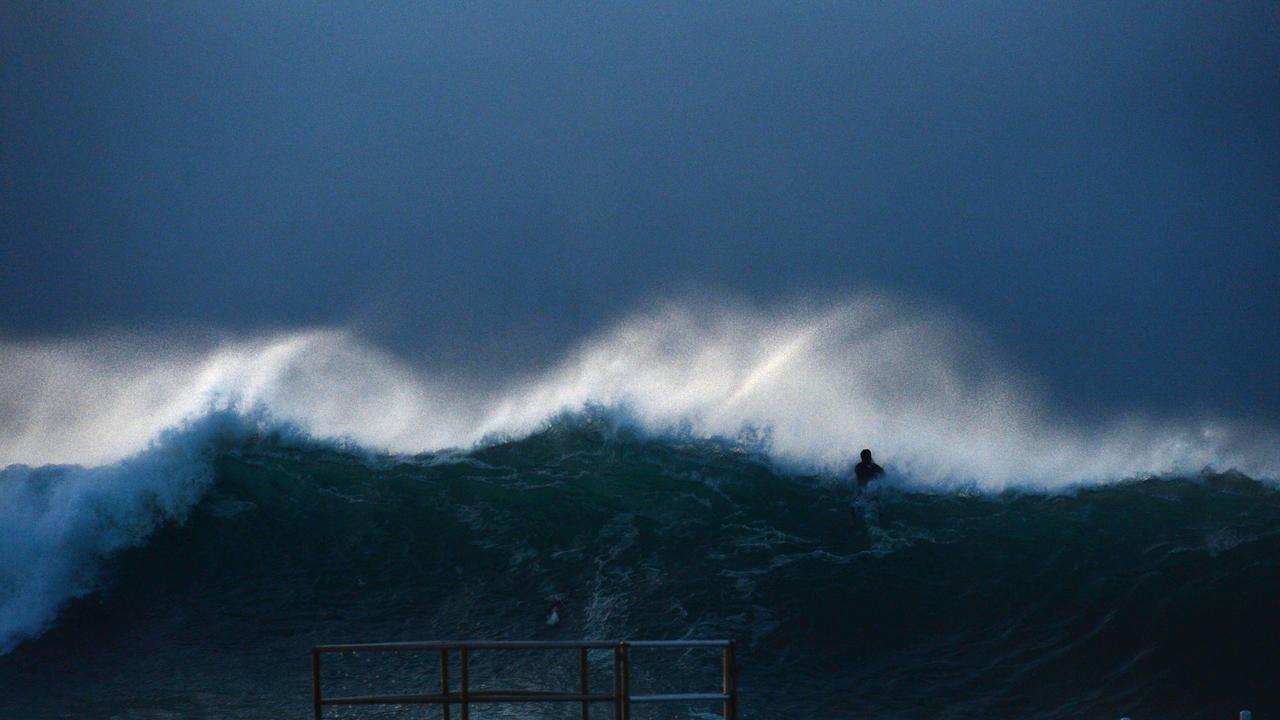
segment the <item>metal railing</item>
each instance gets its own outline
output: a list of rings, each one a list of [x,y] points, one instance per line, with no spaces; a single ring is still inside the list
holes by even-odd
[[[325,706],[410,705],[441,705],[443,720],[449,720],[452,705],[458,706],[462,720],[470,720],[471,704],[494,703],[506,704],[562,702],[580,703],[582,720],[588,720],[591,704],[610,702],[614,720],[630,720],[632,703],[721,702],[724,720],[736,720],[737,702],[733,640],[675,640],[670,641],[444,641],[317,645],[311,649],[312,675],[312,695],[315,719],[320,720]],[[323,697],[321,685],[321,659],[326,653],[438,652],[440,660],[440,691],[435,693],[333,697]],[[476,651],[505,650],[555,650],[578,650],[579,687],[577,692],[514,690],[472,689],[470,671],[472,653]],[[722,685],[719,692],[700,693],[636,694],[631,693],[631,649],[702,649],[721,648],[722,660]],[[612,676],[609,693],[590,692],[587,656],[590,650],[612,650]],[[458,689],[452,689],[449,675],[451,651],[457,653],[459,673]]]

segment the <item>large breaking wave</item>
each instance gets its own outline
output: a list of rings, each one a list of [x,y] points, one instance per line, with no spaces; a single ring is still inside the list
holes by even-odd
[[[1006,364],[972,327],[941,315],[871,297],[832,310],[767,313],[719,306],[671,307],[633,317],[577,348],[549,370],[521,377],[484,378],[417,363],[381,351],[347,330],[319,330],[206,344],[142,337],[49,344],[3,343],[0,355],[0,512],[0,653],[49,627],[63,603],[93,590],[103,557],[142,543],[161,523],[184,519],[212,482],[216,448],[266,434],[285,434],[362,453],[407,454],[471,448],[526,437],[566,414],[587,413],[653,438],[728,441],[765,459],[779,472],[838,477],[862,446],[874,447],[901,486],[919,490],[1053,490],[1157,474],[1193,474],[1208,466],[1270,479],[1278,472],[1273,433],[1211,419],[1159,420],[1130,416],[1087,425],[1055,412],[1043,392]]]

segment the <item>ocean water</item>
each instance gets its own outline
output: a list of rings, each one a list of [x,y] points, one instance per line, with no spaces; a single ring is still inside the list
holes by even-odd
[[[1236,423],[1129,418],[1080,426],[1053,415],[1026,382],[986,361],[980,345],[925,318],[887,324],[858,307],[816,318],[693,318],[670,314],[627,323],[548,370],[497,384],[469,384],[407,366],[345,333],[316,332],[182,349],[140,341],[0,347],[0,610],[0,718],[303,718],[310,712],[309,648],[316,643],[443,639],[618,639],[733,638],[739,643],[742,718],[1225,718],[1246,707],[1261,717],[1280,711],[1280,503],[1271,436]],[[436,680],[434,657],[336,657],[326,668],[326,693],[429,691]],[[720,677],[713,654],[653,652],[635,657],[637,691],[709,691]],[[476,684],[572,687],[574,659],[527,654],[477,657]],[[846,472],[863,444],[890,470],[863,516],[851,525]],[[534,707],[478,710],[476,717],[569,717],[571,708]],[[648,707],[636,717],[707,717],[716,707]],[[420,717],[426,711],[393,709],[326,713],[333,717]],[[606,683],[609,659],[593,658],[594,683]],[[565,610],[555,626],[546,617],[557,600]]]

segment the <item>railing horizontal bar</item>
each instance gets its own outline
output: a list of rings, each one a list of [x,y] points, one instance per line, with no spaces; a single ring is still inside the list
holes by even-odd
[[[313,646],[313,651],[321,653],[358,652],[385,652],[422,650],[493,649],[513,650],[526,649],[612,649],[618,642],[602,641],[587,641],[581,642],[563,641],[426,641],[424,642],[406,642],[331,644]]]
[[[457,695],[444,696],[440,695],[387,695],[385,696],[361,696],[324,698],[319,702],[323,705],[350,705],[403,704],[440,704],[446,702],[457,702]]]
[[[537,702],[602,702],[611,701],[615,698],[610,694],[586,694],[521,691],[482,691],[469,693],[468,701],[472,703]],[[448,695],[430,694],[369,696],[324,698],[320,701],[322,705],[375,705],[408,704],[460,704],[461,696],[457,693]]]
[[[586,641],[582,642],[566,641],[426,641],[419,642],[355,643],[318,645],[313,647],[313,651],[323,653],[434,650],[479,649],[594,649],[602,650],[614,648],[619,641]],[[673,640],[669,641],[628,641],[628,645],[634,648],[668,648],[673,649],[696,648],[723,648],[729,644],[729,640]]]
[[[674,649],[685,648],[719,648],[728,647],[730,640],[669,640],[667,641],[627,641],[628,646],[632,648],[670,648]]]
[[[631,703],[650,703],[692,701],[723,701],[729,698],[728,694],[720,693],[686,693],[684,694],[665,694],[631,695],[629,699]]]

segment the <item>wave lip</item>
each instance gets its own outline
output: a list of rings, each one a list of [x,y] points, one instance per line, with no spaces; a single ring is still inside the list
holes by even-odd
[[[0,574],[0,655],[11,651],[20,641],[40,635],[53,621],[62,605],[95,589],[102,560],[120,550],[142,544],[163,522],[182,521],[213,481],[212,455],[215,437],[227,436],[231,428],[243,428],[245,421],[240,415],[220,413],[166,432],[150,449],[115,463],[101,466],[51,465],[36,468],[16,464],[0,470]]]

